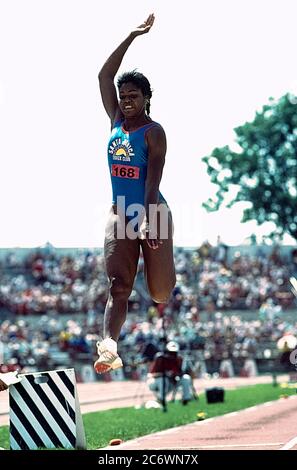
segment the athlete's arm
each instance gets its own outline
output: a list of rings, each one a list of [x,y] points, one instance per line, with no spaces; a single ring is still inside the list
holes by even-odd
[[[146,220],[150,230],[147,237],[147,242],[151,248],[156,249],[161,242],[157,237],[157,219],[156,217],[157,207],[159,200],[159,185],[161,181],[163,169],[165,162],[166,148],[167,150],[166,137],[165,132],[161,126],[156,126],[149,130],[147,134],[148,154],[148,159],[147,174],[145,188],[145,200]]]
[[[118,112],[120,114],[116,89],[114,82],[115,76],[121,64],[123,58],[127,50],[135,38],[140,35],[147,33],[154,23],[154,14],[150,14],[146,21],[133,31],[129,35],[114,51],[104,64],[98,75],[101,95],[104,107],[113,124]]]

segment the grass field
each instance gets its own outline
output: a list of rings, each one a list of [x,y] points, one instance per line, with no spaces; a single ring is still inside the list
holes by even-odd
[[[132,407],[115,409],[85,414],[83,416],[88,449],[97,449],[101,447],[107,446],[110,440],[118,437],[124,441],[141,436],[169,428],[193,422],[197,420],[197,413],[202,412],[206,413],[208,418],[235,411],[269,401],[278,399],[282,395],[293,395],[297,392],[295,388],[283,388],[269,384],[265,384],[239,388],[234,390],[225,390],[225,403],[207,404],[205,394],[199,395],[199,401],[193,401],[184,406],[180,402],[168,403],[168,412],[164,413],[162,409],[146,409],[144,408],[136,409]],[[9,450],[9,429],[7,425],[0,428],[0,446]]]

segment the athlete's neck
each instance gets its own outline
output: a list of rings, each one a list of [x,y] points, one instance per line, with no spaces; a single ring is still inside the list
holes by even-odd
[[[132,131],[141,127],[151,122],[152,122],[152,120],[149,116],[145,115],[140,117],[138,116],[134,118],[125,118],[123,122],[123,128],[127,131]]]

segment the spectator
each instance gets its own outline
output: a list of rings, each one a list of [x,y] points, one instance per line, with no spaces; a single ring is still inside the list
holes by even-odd
[[[166,345],[166,349],[165,353],[158,353],[155,358],[151,366],[148,376],[148,383],[149,387],[155,394],[158,401],[162,402],[163,398],[163,384],[165,384],[165,394],[167,395],[171,392],[180,387],[182,390],[182,402],[185,406],[192,398],[191,378],[189,374],[183,374],[182,367],[183,359],[178,355],[179,347],[175,341],[171,341]]]

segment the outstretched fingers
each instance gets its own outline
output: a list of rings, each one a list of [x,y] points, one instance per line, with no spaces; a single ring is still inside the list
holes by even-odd
[[[153,25],[155,18],[154,13],[153,13],[151,14],[150,14],[145,22],[146,26],[152,27],[151,26]]]
[[[154,22],[155,18],[154,14],[153,13],[148,16],[148,17],[142,24],[138,26],[134,33],[137,35],[143,34],[148,32],[151,28]]]

